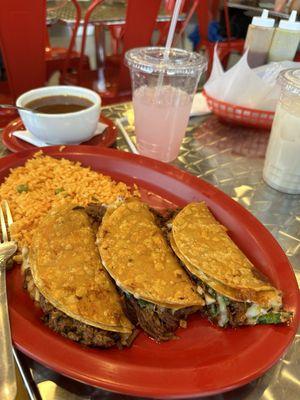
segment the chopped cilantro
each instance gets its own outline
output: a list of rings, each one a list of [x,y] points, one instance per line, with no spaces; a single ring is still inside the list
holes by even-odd
[[[55,190],[55,195],[56,195],[66,190],[63,188],[58,188],[56,189]]]
[[[230,299],[224,296],[223,295],[223,299],[226,305],[226,306],[230,304]]]
[[[212,304],[208,306],[208,309],[210,314],[213,318],[217,316],[219,313],[219,312],[218,308],[216,304]]]
[[[140,307],[142,308],[146,308],[149,304],[150,303],[141,299],[140,299],[138,300],[137,300]]]
[[[21,184],[16,187],[18,188],[16,188],[19,193],[26,192],[28,192],[29,188],[27,184]]]
[[[288,321],[292,318],[293,314],[294,313],[286,311],[282,311],[280,312],[270,312],[264,315],[259,316],[257,323],[262,324],[274,324],[283,323]]]
[[[279,313],[271,313],[273,312],[264,315],[261,315],[258,319],[258,323],[261,324],[276,324],[281,323],[281,314]]]
[[[138,303],[141,308],[145,308],[152,305],[150,304],[152,303],[147,302],[147,301],[140,299],[135,299]],[[135,297],[131,294],[125,291],[123,291],[124,294],[126,298],[131,299],[129,298],[133,298]]]

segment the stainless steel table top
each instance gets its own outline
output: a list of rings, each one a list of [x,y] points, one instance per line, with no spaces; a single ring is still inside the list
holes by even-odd
[[[263,3],[259,2],[256,4],[252,4],[252,2],[249,2],[241,0],[232,0],[228,2],[228,7],[233,8],[244,10],[247,12],[247,15],[252,16],[257,16],[261,15],[263,9],[265,8],[269,10],[269,17],[273,17],[287,19],[289,18],[289,13],[284,11],[282,12],[274,11],[273,6],[271,8],[271,1],[268,5],[268,3]]]
[[[267,186],[262,179],[262,171],[265,152],[268,140],[268,133],[251,129],[245,129],[223,125],[214,116],[191,118],[186,136],[183,142],[179,157],[173,164],[205,180],[219,188],[254,214],[270,231],[278,241],[289,258],[294,268],[298,283],[300,283],[300,196],[281,193]],[[300,398],[300,330],[292,346],[285,356],[280,359],[277,364],[262,377],[241,388],[222,395],[213,396],[205,399],[216,400],[295,400]],[[38,390],[34,398],[45,400],[86,400],[103,399],[112,400],[131,399],[130,397],[111,393],[82,384],[61,376],[24,356],[21,356],[21,364],[30,369]],[[128,116],[128,121],[132,120],[132,103],[126,103],[103,108],[103,114],[112,119]],[[116,147],[125,151],[129,151],[128,145],[122,136],[117,137]],[[128,122],[127,130],[134,141],[133,126]],[[2,147],[0,155],[3,156],[9,152]]]
[[[90,19],[90,23],[96,24],[111,25],[117,25],[125,23],[126,8],[126,1],[118,0],[113,1],[115,2],[105,2],[96,7],[91,15]],[[75,8],[71,2],[68,2],[65,6],[57,10],[56,14],[56,18],[66,23],[70,24],[74,23],[76,17]],[[91,1],[78,1],[81,9],[81,22],[83,22],[84,17],[87,10],[91,3]],[[162,8],[158,16],[157,21],[162,22],[170,20],[171,16],[165,13],[164,8]],[[185,16],[184,14],[181,14],[178,20],[180,21],[184,20]]]

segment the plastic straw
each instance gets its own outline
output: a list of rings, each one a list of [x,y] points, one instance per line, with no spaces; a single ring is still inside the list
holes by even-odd
[[[164,61],[168,60],[169,56],[170,48],[171,48],[174,37],[177,22],[179,13],[181,6],[183,0],[176,0],[175,6],[173,12],[166,43],[163,57],[163,61]],[[163,83],[164,74],[162,71],[159,75],[156,93],[156,97],[158,97]]]
[[[172,18],[170,26],[166,43],[165,47],[164,58],[165,59],[167,59],[169,55],[169,51],[172,45],[173,40],[174,38],[175,30],[181,6],[183,0],[176,0],[175,6],[173,12]]]
[[[128,145],[133,154],[139,154],[135,146],[131,140],[129,136],[122,123],[123,118],[119,118],[115,120],[116,124],[120,130]]]

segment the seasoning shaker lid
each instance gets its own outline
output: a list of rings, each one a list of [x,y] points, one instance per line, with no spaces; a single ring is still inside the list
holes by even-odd
[[[278,79],[278,81],[284,89],[291,93],[295,95],[300,95],[300,68],[296,68],[298,69],[287,69],[280,72]]]
[[[271,18],[268,18],[269,11],[266,9],[264,9],[260,17],[253,17],[252,20],[252,25],[263,27],[273,28],[275,23],[275,19]]]
[[[295,10],[293,10],[290,15],[289,19],[287,20],[285,20],[281,19],[279,23],[279,28],[281,29],[297,31],[300,31],[300,22],[298,22],[296,21],[297,15],[297,11]]]

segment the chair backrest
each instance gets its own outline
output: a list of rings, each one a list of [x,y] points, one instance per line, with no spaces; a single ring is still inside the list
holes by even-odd
[[[194,0],[192,1],[187,1],[185,2],[183,10],[186,14],[185,20],[184,21],[181,25],[180,29],[176,36],[174,41],[173,42],[173,47],[177,47],[177,44],[181,38],[194,14],[199,5],[200,0]]]
[[[211,0],[203,1],[204,0],[200,1],[197,8],[197,12],[199,27],[199,32],[201,40],[201,42],[205,42],[208,41],[208,31],[209,25],[212,19],[212,14],[210,6],[211,6],[210,1]]]
[[[147,1],[147,5],[139,0],[128,0],[124,33],[124,38],[123,59],[126,52],[132,48],[148,46],[151,45],[151,38],[156,25],[156,22],[161,2],[161,0],[155,0]],[[123,91],[130,90],[131,87],[130,76],[128,68],[122,61],[119,76],[119,91]]]
[[[166,14],[169,14],[170,18],[169,21],[159,22],[157,24],[157,28],[159,32],[159,35],[158,40],[156,45],[159,46],[164,46],[166,42],[169,30],[171,23],[171,18],[176,2],[176,0],[164,0],[164,9]],[[184,12],[188,18],[187,25],[192,15],[189,17],[189,9],[190,1],[184,0],[182,0],[181,7],[179,14],[180,13]],[[183,24],[181,23],[177,23],[175,32],[178,33],[178,29],[182,29],[179,27]],[[177,39],[177,35],[175,35],[175,38],[172,45],[175,47],[177,47],[173,44],[176,43]],[[194,0],[192,0],[192,3],[194,3]],[[200,0],[195,0],[196,2]],[[186,18],[185,21],[187,20]]]
[[[69,65],[71,54],[74,47],[78,30],[81,20],[81,9],[77,0],[71,0],[72,3],[75,8],[75,21],[72,28],[72,32],[68,48],[66,53],[65,62],[63,66],[62,74],[61,79],[64,83],[67,72]]]
[[[8,78],[9,87],[13,98],[15,99],[21,94],[31,89],[44,85],[46,78],[45,49],[46,27],[46,0],[33,0],[29,1],[19,0],[1,0],[0,5],[0,42],[1,50]]]
[[[157,17],[161,3],[161,0],[147,0],[145,5],[145,1],[137,0],[127,0],[126,18],[124,27],[123,46],[122,58],[124,59],[124,55],[126,51],[132,48],[146,46],[150,45],[153,32],[154,31]],[[83,68],[83,60],[85,48],[87,28],[91,14],[96,7],[104,1],[102,0],[93,0],[86,13],[84,19],[81,50],[81,59],[78,70],[78,82],[80,82]],[[128,69],[122,61],[119,72],[118,91],[122,91],[130,90],[131,86],[130,77]]]

